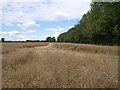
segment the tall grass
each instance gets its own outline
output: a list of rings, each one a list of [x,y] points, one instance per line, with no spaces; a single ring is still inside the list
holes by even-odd
[[[8,53],[14,51],[15,51],[20,48],[28,48],[40,46],[45,46],[49,43],[45,42],[33,42],[35,43],[31,42],[27,42],[23,43],[1,43],[2,47],[3,48],[0,48],[1,49],[3,50],[0,50],[1,51],[3,51],[1,53],[3,54]]]
[[[114,55],[118,55],[118,46],[104,46],[96,45],[84,44],[80,44],[66,43],[58,43],[53,45],[54,47],[66,50],[69,50],[81,52],[81,51],[84,52],[96,53],[105,54]]]
[[[67,50],[63,49],[63,47],[70,48],[70,46],[75,46],[71,44],[53,44],[53,43],[46,46],[40,47],[26,48],[22,48],[17,50],[13,52],[3,54],[3,63],[2,69],[3,73],[3,79],[2,84],[3,82],[3,87],[10,88],[50,88],[114,88],[118,87],[118,56],[111,53],[110,54],[102,53],[93,53],[91,48],[91,51],[84,52],[82,48],[82,52],[74,51],[70,50],[72,49]],[[95,46],[95,48],[104,48],[104,46]],[[94,47],[90,45],[85,46],[84,50],[86,47],[89,48]],[[78,46],[79,47],[82,45]]]

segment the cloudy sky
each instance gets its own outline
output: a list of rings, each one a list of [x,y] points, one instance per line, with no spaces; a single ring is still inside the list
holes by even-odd
[[[76,24],[77,24],[80,19],[81,19],[83,14],[87,12],[90,8],[90,5],[91,1],[89,0],[2,0],[0,2],[0,23],[1,27],[0,36],[5,38],[7,40],[15,40],[13,41],[20,40],[37,40],[44,40],[49,36],[53,36],[57,38],[59,34],[67,31]]]

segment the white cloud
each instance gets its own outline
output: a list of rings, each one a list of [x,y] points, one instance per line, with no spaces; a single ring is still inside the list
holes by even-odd
[[[0,2],[40,2],[44,3],[57,2],[90,2],[92,0],[0,0]],[[110,0],[108,0],[108,1],[109,1]]]
[[[62,31],[66,29],[64,28],[62,28],[58,26],[55,28],[47,28],[44,30],[51,31]]]
[[[5,32],[1,31],[0,34],[9,34],[10,35],[15,34],[19,34],[20,32],[16,30],[12,30],[14,31]]]
[[[27,36],[23,35],[16,35],[21,38],[25,38]]]
[[[12,30],[14,31],[7,31],[9,32],[4,31],[0,32],[0,36],[2,37],[6,37],[4,38],[9,40],[14,37],[13,41],[15,39],[16,41],[16,37],[15,36],[20,34],[20,32],[16,30]]]
[[[21,24],[17,24],[17,26],[23,29],[25,29],[29,27],[39,27],[39,23],[38,25],[35,21],[29,21],[29,22]]]
[[[26,36],[26,35],[19,34],[17,35],[18,34],[14,35],[6,36],[5,37],[6,40],[15,41],[25,41],[27,37]]]
[[[52,0],[48,2],[43,2],[44,0],[37,2],[26,2],[28,3],[20,2],[15,2],[17,0],[14,0],[14,2],[9,2],[3,4],[2,7],[3,5],[2,13],[3,23],[5,23],[10,22],[8,23],[18,22],[22,23],[32,21],[31,23],[34,24],[32,23],[36,24],[33,22],[37,20],[46,21],[44,20],[48,21],[52,21],[67,20],[72,19],[81,18],[83,14],[84,13],[90,9],[90,1],[86,2],[78,2],[82,0],[80,0],[72,1],[74,0],[60,1]]]
[[[53,31],[54,32],[53,36],[57,39],[57,38],[61,32],[63,32],[66,28],[67,27],[63,28],[59,26],[55,27],[57,28],[46,28],[45,30],[49,31]],[[50,36],[51,36],[51,35],[50,34]]]
[[[75,26],[67,26],[63,28],[59,26],[55,27],[57,28],[46,28],[45,30],[49,31],[53,31],[54,32],[53,36],[57,39],[57,38],[61,33],[66,31]],[[47,35],[50,36],[52,35]],[[47,37],[46,35],[45,37]]]
[[[38,32],[36,30],[28,30],[29,34],[30,33]]]
[[[41,37],[33,35],[34,36],[27,36],[23,39],[26,40],[40,40],[41,38]]]
[[[6,27],[7,26],[13,27],[15,25],[11,23],[5,23]]]
[[[26,22],[28,23],[22,25],[25,25],[26,27],[33,26],[38,26],[40,25],[35,23],[37,22],[33,21],[29,21],[31,22]]]
[[[12,30],[14,31],[9,31],[10,36],[11,35],[14,34],[19,34],[20,32],[16,30]]]
[[[12,37],[11,38],[11,40],[13,39],[18,40],[25,39],[36,39],[43,38],[43,36],[40,37],[36,36],[37,37],[29,36],[25,36],[28,32],[30,33],[35,32],[37,31],[27,30],[29,29],[33,29],[28,27],[39,27],[39,24],[35,22],[38,21],[58,21],[65,20],[80,19],[84,13],[86,13],[90,8],[90,0],[84,1],[86,0],[0,0],[0,1],[5,2],[1,5],[0,6],[0,12],[3,11],[0,14],[0,18],[2,17],[2,19],[1,18],[0,21],[8,26],[12,26],[12,24],[14,24],[19,23],[16,25],[22,29],[26,29],[26,31],[20,32],[16,30],[11,31],[7,32],[0,32],[0,34],[6,35],[6,37]],[[65,31],[71,27],[58,27],[60,26],[53,28],[46,28],[46,30],[51,31],[53,31],[53,36],[57,37],[59,34]],[[50,34],[49,36],[51,36]],[[46,38],[45,36],[44,38]],[[2,5],[2,8],[1,7]],[[13,38],[14,36],[14,39]]]
[[[54,20],[68,20],[72,17],[67,13],[62,11],[58,11],[53,14],[54,18]]]
[[[60,33],[56,31],[55,30],[54,36],[57,40],[57,36],[58,37]]]
[[[8,34],[8,32],[1,32],[0,30],[0,34]]]
[[[41,36],[42,37],[38,36],[34,36],[36,35],[28,36],[30,35],[26,36],[28,35],[18,34],[14,34],[16,35],[9,35],[1,36],[5,38],[5,40],[12,41],[19,41],[32,40],[44,40],[46,38],[44,38]]]

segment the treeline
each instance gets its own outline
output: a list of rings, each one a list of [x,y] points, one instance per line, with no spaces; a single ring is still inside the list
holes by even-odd
[[[90,10],[85,14],[84,14],[82,18],[78,23],[77,25],[76,25],[72,28],[67,31],[69,32],[61,33],[57,39],[58,42],[62,42],[79,43],[96,44],[103,44],[112,45],[119,44],[120,42],[120,2],[93,2],[95,3],[91,3],[91,10]]]
[[[26,40],[26,42],[40,42],[40,40]]]
[[[1,38],[1,41],[0,42],[56,42],[56,41],[55,37],[50,37],[50,36],[45,39],[47,40],[32,40],[20,41],[5,41],[5,38]]]

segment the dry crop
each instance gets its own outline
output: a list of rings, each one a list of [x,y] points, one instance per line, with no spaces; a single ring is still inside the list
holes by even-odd
[[[3,74],[2,72],[3,77],[2,78],[3,88],[25,88],[29,87],[40,88],[46,88],[44,87],[51,88],[101,88],[113,88],[118,87],[118,63],[117,46],[107,46],[87,45],[66,44],[53,43],[51,43],[46,46],[41,47],[41,46],[34,47],[30,48],[21,48],[11,52],[3,54],[2,64],[2,68]],[[10,46],[8,45],[7,49]],[[13,46],[15,45],[17,44],[13,44]],[[2,48],[5,49],[6,47]],[[74,49],[72,48],[77,47]],[[79,50],[76,49],[80,48],[79,49]]]
[[[1,51],[3,51],[1,53],[3,54],[8,53],[12,51],[15,51],[20,48],[29,48],[39,46],[45,46],[49,43],[45,42],[33,42],[35,43],[31,42],[25,42],[21,43],[1,43],[1,47],[3,48],[0,48],[1,49],[3,50],[0,50]]]

